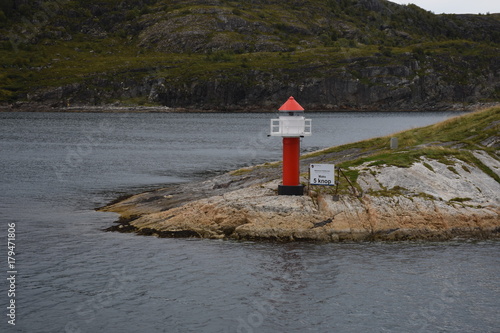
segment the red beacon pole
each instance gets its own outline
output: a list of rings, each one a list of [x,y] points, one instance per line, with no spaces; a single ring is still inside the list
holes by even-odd
[[[278,195],[303,195],[304,190],[304,186],[300,184],[300,138],[306,136],[311,136],[311,119],[304,119],[304,108],[291,96],[279,109],[279,119],[271,119],[271,136],[279,136],[283,137],[283,146],[282,185],[278,185]]]

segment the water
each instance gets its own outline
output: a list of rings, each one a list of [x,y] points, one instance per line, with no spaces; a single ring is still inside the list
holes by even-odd
[[[296,243],[286,244],[184,239],[167,239],[103,232],[118,216],[112,213],[97,213],[94,209],[121,195],[160,187],[170,183],[202,179],[231,169],[281,159],[281,141],[277,138],[268,138],[270,114],[194,114],[0,113],[0,232],[3,282],[0,286],[0,332],[193,332],[499,332],[500,323],[499,242],[396,243],[328,244]],[[452,115],[448,113],[307,113],[313,122],[313,136],[302,140],[304,152],[438,122]],[[8,296],[7,235],[9,222],[16,225],[15,254],[15,296]],[[7,305],[15,299],[15,326],[8,324]]]

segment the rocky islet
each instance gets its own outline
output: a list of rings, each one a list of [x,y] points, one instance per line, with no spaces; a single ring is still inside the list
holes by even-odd
[[[458,238],[500,238],[500,161],[497,153],[500,142],[498,132],[500,107],[486,111],[491,115],[484,121],[491,135],[480,139],[484,145],[474,144],[474,149],[455,148],[448,151],[443,146],[462,147],[466,142],[435,142],[394,151],[388,154],[409,154],[409,150],[416,150],[431,146],[441,157],[420,156],[405,167],[370,161],[346,167],[346,171],[356,175],[354,189],[345,184],[340,187],[307,186],[304,196],[277,196],[280,173],[280,163],[271,163],[238,170],[196,183],[173,185],[167,188],[135,195],[102,208],[101,210],[120,213],[122,221],[108,230],[134,232],[162,237],[195,237],[223,239],[296,241],[300,240],[334,242],[339,241],[402,240],[440,240]],[[372,156],[380,152],[378,148],[362,149],[362,143],[344,146],[309,154],[301,158],[302,170],[306,170],[309,163],[332,161],[339,164]],[[459,125],[452,122],[445,128],[452,129]],[[465,154],[466,158],[459,159],[457,153]],[[304,176],[303,183],[308,183]]]

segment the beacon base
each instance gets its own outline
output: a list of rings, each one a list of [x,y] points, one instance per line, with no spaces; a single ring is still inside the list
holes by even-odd
[[[303,195],[304,193],[304,185],[293,186],[285,185],[278,185],[278,195]]]

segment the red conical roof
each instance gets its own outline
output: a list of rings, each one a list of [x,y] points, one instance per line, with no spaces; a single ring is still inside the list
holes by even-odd
[[[293,96],[291,96],[279,109],[279,111],[304,111],[304,108],[295,100]]]

